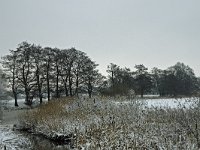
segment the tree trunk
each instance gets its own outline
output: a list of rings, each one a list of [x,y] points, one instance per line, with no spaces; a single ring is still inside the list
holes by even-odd
[[[114,87],[114,71],[112,71],[111,76],[112,83],[112,87]]]
[[[93,91],[91,83],[89,80],[88,87],[88,94],[90,99],[92,95],[92,89]]]
[[[79,83],[78,79],[79,81],[79,77],[77,73],[76,78],[76,88],[75,93],[78,97],[78,93]]]
[[[89,94],[89,98],[91,98],[92,94],[92,92],[90,91],[87,93]]]
[[[72,96],[73,96],[72,89],[72,85],[71,72],[71,68],[69,68],[68,73],[68,81],[69,85],[68,83],[69,87],[69,95]]]
[[[14,74],[15,69],[14,67],[13,71],[13,75],[12,84],[12,88],[13,94],[15,101],[15,106],[18,107],[17,96],[17,94],[15,86],[15,72]]]
[[[32,105],[32,102],[30,98],[30,93],[28,89],[27,88],[26,86],[25,88],[25,101],[27,105]]]
[[[50,89],[49,76],[49,72],[47,70],[47,89],[48,101],[50,101]]]
[[[40,104],[42,103],[42,92],[40,82],[39,68],[37,65],[37,73],[36,71],[37,79],[38,93],[39,94]]]
[[[67,98],[69,96],[68,92],[67,83],[65,81],[64,85],[65,89],[65,94]]]
[[[59,69],[57,65],[56,68],[57,72],[56,81],[56,98],[59,98]]]
[[[15,101],[15,106],[18,107],[17,97],[17,93],[14,89],[13,93]]]
[[[42,93],[41,89],[40,87],[38,91],[39,93],[40,104],[43,102]]]
[[[70,96],[73,96],[72,89],[72,81],[70,80],[72,80],[70,76],[69,79],[69,88]]]

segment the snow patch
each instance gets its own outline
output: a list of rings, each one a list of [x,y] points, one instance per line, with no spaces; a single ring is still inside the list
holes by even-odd
[[[12,127],[10,126],[6,126],[0,125],[0,149],[2,149],[6,147],[6,149],[12,150],[21,149],[29,149],[30,147],[30,142],[27,138],[23,137],[24,136],[20,134],[16,134],[13,130],[12,132]]]

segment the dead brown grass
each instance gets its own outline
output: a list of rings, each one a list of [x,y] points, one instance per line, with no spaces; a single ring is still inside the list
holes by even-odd
[[[108,99],[99,98],[95,103],[94,99],[85,99],[81,100],[72,98],[68,99],[64,99],[54,100],[40,107],[25,114],[24,121],[27,124],[36,126],[36,129],[48,134],[49,132],[52,133],[72,134],[76,135],[74,145],[77,148],[85,147],[87,149],[106,149],[109,147],[113,149],[144,149],[142,148],[151,149],[156,149],[156,147],[163,147],[167,149],[198,149],[200,128],[198,127],[200,115],[199,107],[187,109],[184,106],[176,109],[169,109],[153,108],[144,110],[141,106],[140,102],[134,102],[127,104],[114,104]],[[123,98],[121,98],[121,99],[123,103]]]
[[[26,113],[21,116],[21,122],[22,122],[28,125],[32,125],[36,126],[41,124],[45,124],[50,130],[56,130],[60,124],[61,120],[65,118],[62,117],[67,117],[68,115],[66,111],[65,112],[65,108],[67,105],[71,105],[71,103],[73,103],[75,99],[73,98],[62,98],[60,99],[54,99],[47,103],[42,105],[39,107],[32,110],[28,110]]]

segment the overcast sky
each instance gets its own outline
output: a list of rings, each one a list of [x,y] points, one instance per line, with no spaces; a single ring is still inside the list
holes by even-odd
[[[67,48],[74,47],[87,53],[99,66],[100,71],[105,74],[108,63],[115,63],[123,67],[130,67],[133,71],[135,64],[143,64],[149,68],[157,67],[163,69],[173,65],[177,62],[182,62],[194,69],[196,75],[200,76],[200,0],[0,0],[0,57],[9,53],[9,49],[15,49],[20,42],[25,41],[43,46],[49,46],[61,48]]]

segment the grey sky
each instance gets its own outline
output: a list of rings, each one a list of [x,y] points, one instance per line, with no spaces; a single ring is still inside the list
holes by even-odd
[[[8,54],[8,50],[16,48],[19,43],[25,40],[31,43],[39,44],[42,46],[49,46],[61,48],[67,48],[74,47],[85,52],[100,65],[99,69],[104,73],[108,64],[112,62],[124,67],[126,66],[134,69],[135,64],[143,64],[150,69],[155,66],[159,68],[164,69],[174,64],[179,61],[183,62],[193,68],[196,74],[200,76],[200,25],[200,0],[0,0],[0,56]]]

